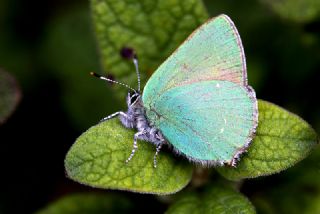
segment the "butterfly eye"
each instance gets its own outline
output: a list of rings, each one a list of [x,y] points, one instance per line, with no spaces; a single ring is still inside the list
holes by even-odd
[[[133,93],[130,93],[130,102],[131,104],[135,102],[139,96],[139,93],[135,93],[137,92]]]

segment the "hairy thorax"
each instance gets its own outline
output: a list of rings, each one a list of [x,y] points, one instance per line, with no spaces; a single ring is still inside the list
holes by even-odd
[[[120,115],[120,119],[123,125],[128,128],[133,128],[137,130],[139,132],[144,134],[139,135],[139,139],[147,141],[152,143],[156,145],[159,145],[160,143],[164,143],[164,139],[160,131],[156,127],[149,123],[149,122],[146,116],[145,109],[142,102],[141,97],[140,95],[134,102],[135,103],[131,103],[130,100],[127,100],[128,108],[126,115]]]

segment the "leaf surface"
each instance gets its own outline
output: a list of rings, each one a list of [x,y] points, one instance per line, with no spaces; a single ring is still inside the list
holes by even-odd
[[[260,0],[267,5],[277,14],[283,18],[296,22],[301,23],[312,21],[314,19],[319,15],[320,9],[320,1],[316,0]]]
[[[0,69],[0,124],[4,123],[11,114],[12,114],[21,98],[21,93],[19,88],[17,82],[13,76],[6,72]]]
[[[116,0],[91,0],[92,11],[95,29],[101,56],[102,65],[106,72],[113,75],[116,79],[126,83],[136,88],[137,83],[133,63],[122,58],[120,54],[122,48],[127,47],[133,48],[139,57],[139,64],[142,75],[142,84],[155,70],[187,37],[190,33],[208,19],[208,15],[201,1],[195,0],[186,0],[182,1],[174,0],[165,0],[157,1],[143,0],[139,1],[125,0],[120,1]]]
[[[133,205],[129,200],[123,197],[120,197],[116,195],[109,195],[93,193],[78,193],[76,194],[68,195],[61,198],[51,203],[47,206],[35,213],[40,214],[69,214],[88,213],[92,214],[111,213],[128,213],[132,209]]]
[[[155,146],[147,142],[138,141],[138,149],[131,161],[127,165],[125,162],[129,156],[133,147],[133,139],[134,131],[124,128],[117,119],[112,119],[92,127],[79,137],[69,151],[65,160],[65,166],[67,174],[71,179],[90,186],[108,189],[117,189],[143,193],[162,194],[167,194],[174,193],[180,190],[188,184],[192,175],[192,166],[182,159],[175,160],[173,155],[161,151],[157,158],[157,169],[153,165],[153,157],[156,150]]]
[[[170,206],[166,213],[169,214],[199,214],[206,213],[223,214],[251,214],[255,213],[255,209],[249,200],[245,196],[240,193],[235,191],[228,188],[218,187],[210,187],[205,194],[198,196],[194,194],[189,194],[177,200],[174,204]]]
[[[266,101],[258,100],[259,120],[257,131],[253,141],[249,147],[248,152],[241,157],[241,159],[235,168],[231,167],[223,167],[216,169],[225,177],[232,180],[237,180],[245,178],[252,178],[276,173],[287,169],[306,157],[318,142],[318,138],[316,132],[312,129],[310,125],[299,117],[291,113],[284,109]]]

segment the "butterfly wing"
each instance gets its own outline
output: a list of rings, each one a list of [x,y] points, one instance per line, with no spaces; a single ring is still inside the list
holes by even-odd
[[[233,23],[227,15],[221,15],[212,19],[211,19],[194,31],[185,41],[155,72],[148,81],[144,89],[144,99],[152,100],[160,94],[171,88],[183,85],[206,80],[227,80],[245,86],[247,85],[245,57],[241,41],[238,33]]]
[[[190,159],[194,161],[210,165],[228,163],[233,165],[239,154],[243,152],[248,145],[250,141],[255,128],[257,119],[256,106],[256,100],[254,92],[233,82],[216,80],[210,80],[177,87],[167,91],[158,97],[156,101],[145,107],[147,116],[162,133],[167,140],[178,152],[183,154]]]
[[[241,41],[238,33],[233,23],[227,15],[221,15],[210,20],[193,32],[188,38],[156,71],[151,77],[145,86],[142,98],[149,122],[159,129],[176,150],[184,154],[190,159],[195,161],[209,164],[226,163],[234,164],[236,159],[246,148],[251,140],[257,125],[257,102],[253,91],[247,82],[245,58]]]

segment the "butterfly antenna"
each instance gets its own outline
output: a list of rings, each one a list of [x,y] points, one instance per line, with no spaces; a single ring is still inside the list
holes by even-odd
[[[90,72],[90,75],[94,76],[100,79],[113,83],[121,85],[135,92],[136,92],[136,90],[132,88],[128,85],[114,80],[112,80],[104,76],[98,74],[94,72]]]
[[[139,70],[138,63],[137,55],[135,54],[134,53],[133,59],[133,63],[134,63],[137,75],[138,83],[138,92],[140,92],[140,74]]]

